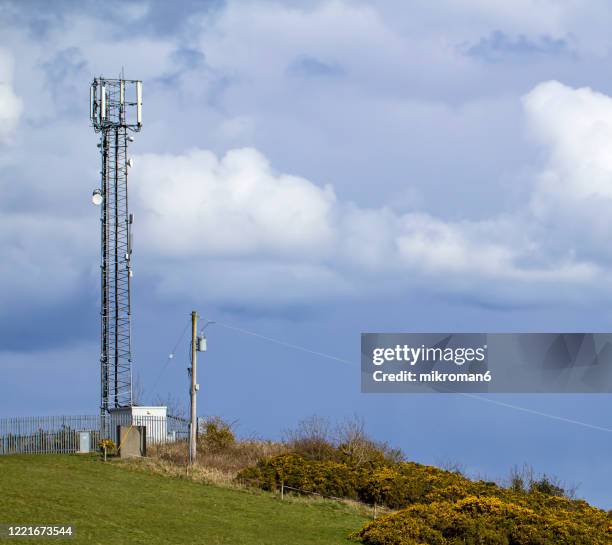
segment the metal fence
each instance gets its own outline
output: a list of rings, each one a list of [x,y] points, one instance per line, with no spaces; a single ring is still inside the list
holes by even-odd
[[[186,419],[170,416],[147,416],[133,415],[128,412],[122,412],[102,417],[98,415],[25,417],[0,418],[0,455],[17,454],[93,452],[97,449],[100,439],[109,438],[118,444],[118,426],[138,425],[146,428],[147,444],[155,444],[171,442],[187,439],[190,425]]]

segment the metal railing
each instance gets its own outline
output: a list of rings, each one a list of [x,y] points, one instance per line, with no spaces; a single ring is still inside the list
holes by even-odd
[[[133,415],[128,412],[122,412],[103,417],[97,415],[23,417],[0,418],[0,455],[89,452],[97,450],[100,439],[109,438],[118,443],[118,426],[144,426],[146,430],[147,444],[155,444],[173,442],[186,439],[189,431],[189,424],[187,420],[171,416],[147,416]]]

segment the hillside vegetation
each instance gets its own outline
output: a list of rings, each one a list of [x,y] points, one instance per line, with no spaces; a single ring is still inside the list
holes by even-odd
[[[349,460],[310,460],[298,454],[284,454],[260,461],[255,467],[243,470],[238,476],[257,483],[263,489],[272,490],[284,484],[293,488],[383,505],[400,511],[376,519],[352,536],[373,545],[442,545],[451,544],[474,545],[604,545],[612,543],[612,516],[582,501],[565,498],[557,487],[545,479],[532,483],[528,489],[499,487],[496,483],[469,480],[459,474],[410,462],[372,461],[357,465]]]
[[[374,545],[415,545],[419,544],[438,545],[460,544],[465,545],[604,545],[612,543],[612,528],[610,520],[606,520],[605,514],[585,505],[570,504],[560,499],[552,502],[542,501],[542,498],[501,498],[494,496],[468,496],[460,500],[415,504],[392,515],[382,517],[371,523],[354,535],[364,543]]]
[[[103,462],[96,456],[0,456],[0,523],[47,524],[75,524],[78,537],[72,543],[173,544],[297,545],[360,542],[366,545],[612,545],[612,514],[575,498],[560,481],[545,475],[538,476],[526,468],[514,472],[505,484],[469,479],[457,471],[451,471],[407,461],[401,452],[367,437],[360,422],[348,421],[333,431],[323,420],[315,418],[304,420],[296,430],[288,432],[284,441],[237,440],[230,426],[218,419],[208,420],[200,430],[198,442],[198,465],[187,468],[187,443],[179,442],[152,447],[147,459]],[[316,494],[337,500],[311,499]]]
[[[367,438],[359,427],[354,425],[334,439],[311,431],[320,427],[309,425],[287,443],[288,452],[260,459],[256,465],[243,469],[236,478],[252,483],[266,490],[275,490],[282,486],[384,506],[397,511],[377,519],[353,534],[353,538],[370,545],[612,545],[612,514],[591,506],[586,501],[573,499],[553,478],[516,473],[506,488],[492,482],[471,480],[458,473],[403,460],[401,453]]]

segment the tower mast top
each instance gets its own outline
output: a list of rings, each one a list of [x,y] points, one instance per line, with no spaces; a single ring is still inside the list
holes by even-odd
[[[105,130],[103,129],[122,127],[138,132],[142,126],[142,81],[138,80],[116,79],[109,79],[101,76],[94,78],[90,86],[90,119],[96,133]]]

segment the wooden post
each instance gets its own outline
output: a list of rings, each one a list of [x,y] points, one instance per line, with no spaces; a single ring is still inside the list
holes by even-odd
[[[196,374],[197,370],[196,362],[197,354],[197,311],[192,311],[191,315],[192,329],[191,352],[191,385],[190,390],[191,412],[189,446],[189,460],[190,464],[194,464],[196,461],[197,451],[196,447],[197,427],[197,409],[196,405],[197,385],[197,378]]]

